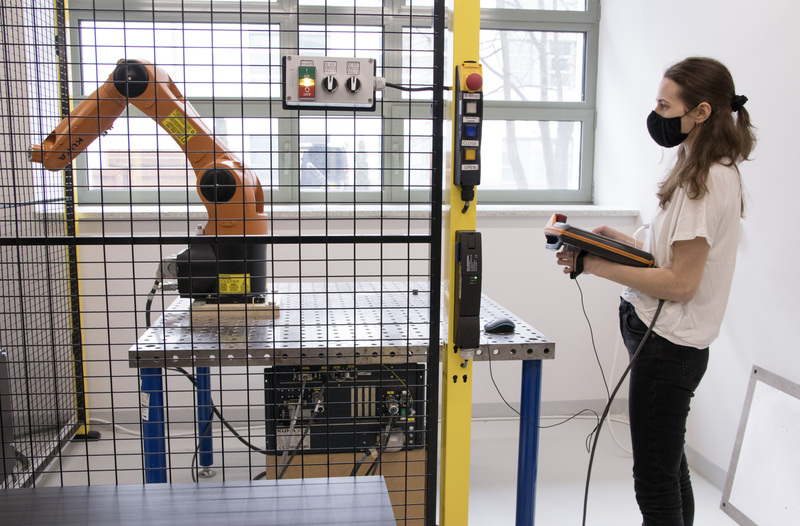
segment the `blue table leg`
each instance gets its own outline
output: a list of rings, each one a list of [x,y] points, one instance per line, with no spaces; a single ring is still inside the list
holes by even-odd
[[[538,459],[542,364],[541,360],[523,360],[522,365],[521,417],[520,422],[518,467],[516,526],[533,526],[535,519],[535,506]]]
[[[166,456],[166,446],[162,368],[143,368],[140,370],[142,401],[142,436],[144,456],[145,483],[167,483]]]
[[[210,367],[197,367],[195,371],[196,383],[197,429],[199,439],[198,452],[198,465],[201,467],[210,467],[213,463],[212,428],[213,409],[211,395],[211,384]]]

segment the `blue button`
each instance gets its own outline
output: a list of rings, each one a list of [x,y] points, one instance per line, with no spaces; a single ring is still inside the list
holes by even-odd
[[[477,126],[466,126],[465,128],[467,137],[475,137],[477,134]]]

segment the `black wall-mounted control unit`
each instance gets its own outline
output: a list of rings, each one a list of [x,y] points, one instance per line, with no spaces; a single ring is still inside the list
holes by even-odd
[[[456,231],[456,295],[454,308],[455,324],[455,332],[454,345],[459,348],[472,349],[479,347],[481,330],[480,321],[480,314],[482,279],[482,256],[481,233],[474,231]]]

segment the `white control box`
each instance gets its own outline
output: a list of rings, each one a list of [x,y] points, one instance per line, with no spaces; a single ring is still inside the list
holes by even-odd
[[[376,61],[370,58],[359,58],[287,55],[283,57],[282,68],[282,97],[284,109],[357,110],[374,111],[376,107],[375,93]]]

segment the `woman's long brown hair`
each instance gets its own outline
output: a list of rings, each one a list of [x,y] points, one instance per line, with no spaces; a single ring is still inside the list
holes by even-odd
[[[699,57],[690,57],[672,66],[665,72],[664,77],[673,80],[680,88],[680,98],[688,108],[694,108],[706,101],[711,107],[711,115],[695,132],[697,136],[688,152],[686,147],[680,148],[676,164],[668,176],[661,184],[657,195],[662,209],[669,202],[677,189],[683,187],[691,199],[700,199],[708,193],[707,178],[712,165],[718,163],[738,168],[737,164],[748,159],[757,141],[748,111],[743,107],[739,108],[734,118],[732,103],[736,95],[733,79],[727,68],[717,60]],[[744,200],[742,199],[740,214],[744,215]]]

